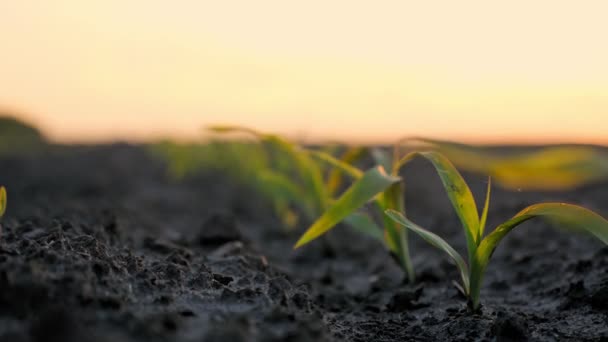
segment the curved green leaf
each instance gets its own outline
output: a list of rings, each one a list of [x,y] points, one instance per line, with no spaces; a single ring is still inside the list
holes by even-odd
[[[467,294],[469,293],[469,278],[468,267],[461,255],[444,240],[437,235],[417,225],[409,220],[399,212],[392,210],[388,210],[384,213],[396,222],[417,234],[430,244],[448,254],[451,259],[455,262],[459,270],[463,284],[464,289]]]
[[[0,187],[0,216],[1,218],[4,214],[6,209],[7,201],[7,195],[5,187],[1,186],[3,187]]]
[[[347,161],[344,161],[349,159],[342,160],[338,159],[331,155],[325,152],[308,150],[307,152],[312,156],[333,166],[335,169],[348,175],[354,179],[358,179],[362,177],[364,172],[357,168],[353,166]]]
[[[477,239],[479,235],[479,215],[474,198],[467,184],[453,164],[444,156],[437,152],[423,152],[419,154],[424,157],[433,164],[442,182],[450,200],[461,222],[465,228],[465,232],[467,236],[467,242],[469,248],[477,245]]]
[[[409,145],[420,143],[431,145],[450,158],[452,162],[460,168],[475,172],[491,175],[496,182],[503,187],[511,189],[523,188],[529,190],[553,190],[568,189],[600,180],[608,178],[608,164],[605,152],[593,147],[573,145],[553,146],[532,150],[526,150],[506,154],[487,147],[469,145],[447,141],[415,137],[401,139],[398,144]]]
[[[494,251],[502,239],[512,230],[519,225],[528,220],[538,217],[548,219],[564,227],[588,232],[593,235],[606,244],[608,244],[608,221],[604,218],[596,213],[580,206],[563,203],[543,203],[530,206],[520,212],[512,218],[500,225],[490,234],[482,240],[477,250],[474,262],[472,262],[471,281],[471,295],[474,308],[478,307],[479,301],[479,293],[483,277],[485,270]]]
[[[399,159],[396,159],[393,165],[392,169],[392,173],[394,174],[398,174],[401,168],[404,166],[416,157],[420,155],[419,152],[410,152],[404,156]]]
[[[486,224],[490,201],[491,191],[492,182],[490,176],[488,179],[488,183],[487,188],[486,197],[481,217],[480,216],[479,233],[478,240],[476,241],[481,241],[483,238],[483,236]]]
[[[438,152],[432,151],[426,152],[413,152],[406,155],[396,162],[394,172],[396,175],[400,168],[417,156],[423,157],[432,163],[440,178],[452,205],[454,208],[463,226],[467,243],[469,260],[473,257],[479,240],[480,219],[477,207],[471,191],[464,179],[454,166],[445,156]]]
[[[501,240],[512,230],[523,222],[536,217],[544,217],[567,228],[585,231],[592,234],[606,244],[608,244],[608,221],[598,214],[588,209],[575,205],[563,203],[543,203],[530,206],[520,212],[512,218],[500,225],[482,241],[478,248],[477,257],[478,262],[482,265],[486,265],[492,253]]]
[[[312,225],[297,242],[294,248],[297,248],[308,243],[317,238],[332,228],[341,221],[375,197],[393,184],[400,181],[400,178],[389,176],[382,167],[376,167],[369,170],[358,180],[351,185],[331,207],[315,222]]]
[[[333,194],[338,190],[343,182],[344,174],[351,176],[354,179],[360,178],[363,173],[361,170],[354,166],[354,164],[366,155],[367,148],[356,146],[354,147],[350,147],[344,152],[340,158],[340,160],[343,164],[343,166],[337,165],[330,171],[326,184],[327,184],[328,193]]]

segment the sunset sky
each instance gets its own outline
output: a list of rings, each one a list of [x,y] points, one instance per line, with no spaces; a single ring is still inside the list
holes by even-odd
[[[0,107],[41,126],[54,140],[91,142],[118,139],[139,140],[169,136],[188,140],[200,136],[202,126],[214,123],[236,123],[311,139],[390,141],[402,136],[418,135],[478,142],[591,142],[608,144],[608,1],[374,1],[310,0],[304,1],[106,0],[102,1],[64,0],[0,1]]]

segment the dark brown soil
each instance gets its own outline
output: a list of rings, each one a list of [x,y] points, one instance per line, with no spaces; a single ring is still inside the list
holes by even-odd
[[[302,230],[288,232],[274,219],[267,205],[253,193],[219,174],[207,173],[177,183],[166,178],[164,164],[148,156],[143,148],[123,145],[93,147],[55,147],[42,156],[0,159],[0,182],[8,187],[9,206],[0,237],[0,341],[369,341],[608,341],[608,248],[588,236],[559,232],[540,222],[530,222],[519,228],[499,247],[491,263],[482,293],[483,309],[479,314],[471,314],[451,281],[458,279],[457,269],[439,252],[412,236],[412,248],[419,281],[415,286],[404,283],[404,275],[380,245],[343,227],[297,252],[290,250]],[[413,220],[447,238],[462,251],[465,243],[461,228],[432,169],[420,161],[406,170],[408,213]],[[514,214],[527,205],[542,200],[561,200],[581,204],[606,215],[608,211],[608,184],[599,184],[568,192],[553,194],[495,191],[490,212],[490,227]],[[466,175],[475,193],[483,197],[485,179]]]

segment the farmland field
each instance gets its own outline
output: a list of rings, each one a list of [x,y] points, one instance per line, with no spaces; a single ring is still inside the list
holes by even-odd
[[[458,280],[458,271],[443,254],[411,234],[411,253],[419,281],[409,285],[402,270],[379,242],[341,226],[296,252],[291,249],[306,226],[288,230],[276,216],[268,203],[252,188],[216,170],[201,171],[178,181],[168,176],[166,162],[150,154],[145,146],[105,145],[100,146],[51,146],[44,154],[0,157],[0,180],[8,189],[9,201],[0,236],[0,341],[441,341],[598,341],[608,339],[608,247],[586,235],[559,232],[541,221],[530,221],[509,235],[495,253],[481,292],[482,311],[472,314],[451,280]],[[444,237],[462,253],[466,250],[461,226],[431,165],[417,160],[405,170],[407,214],[412,220]],[[510,191],[494,188],[487,228],[495,226],[530,204],[543,201],[561,201],[580,204],[605,216],[608,212],[608,182],[601,182],[559,192]],[[482,176],[463,173],[477,198],[483,198],[487,180]]]

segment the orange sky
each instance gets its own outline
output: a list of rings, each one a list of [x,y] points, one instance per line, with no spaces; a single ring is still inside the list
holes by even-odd
[[[368,1],[320,0],[296,1],[114,0],[55,0],[51,1],[23,0],[0,2],[0,106],[23,113],[25,117],[41,125],[52,138],[63,141],[96,141],[120,138],[138,140],[162,136],[193,138],[199,136],[202,125],[214,123],[237,123],[309,138],[356,139],[368,141],[392,141],[401,136],[416,135],[488,142],[535,141],[608,142],[608,26],[606,1],[421,1]]]

